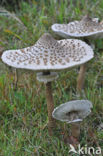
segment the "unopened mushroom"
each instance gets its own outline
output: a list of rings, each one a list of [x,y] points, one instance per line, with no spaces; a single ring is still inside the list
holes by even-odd
[[[91,45],[91,47],[95,48],[94,47],[94,45],[90,42],[93,42],[89,39],[103,38],[103,26],[102,22],[100,22],[99,23],[98,18],[91,18],[87,15],[83,17],[81,21],[74,21],[67,24],[53,24],[51,28],[52,28],[53,31],[60,36],[61,36],[65,38],[77,38],[82,39],[87,43]],[[85,74],[86,68],[86,64],[83,64],[80,68],[79,77],[78,75],[77,82],[77,90],[80,91],[83,89],[84,83]]]
[[[4,52],[2,56],[2,61],[8,65],[13,67],[21,69],[32,70],[38,72],[37,77],[38,80],[44,82],[46,85],[46,95],[47,101],[48,115],[49,121],[48,125],[50,130],[52,126],[53,128],[55,124],[54,118],[53,120],[52,116],[52,112],[54,109],[54,108],[51,85],[51,81],[56,79],[57,78],[57,74],[54,72],[52,71],[59,71],[70,68],[75,66],[80,65],[88,61],[93,58],[93,52],[92,48],[85,43],[85,42],[78,40],[69,39],[65,40],[61,40],[59,41],[54,39],[50,34],[46,33],[35,43],[37,44],[34,45],[23,49],[15,50],[9,50]]]
[[[90,101],[86,100],[75,100],[73,101],[72,101],[62,104],[54,109],[53,113],[52,114],[53,118],[54,118],[63,122],[70,123],[72,124],[71,129],[72,136],[78,138],[80,133],[80,124],[77,123],[80,122],[85,118],[91,113],[92,103]]]

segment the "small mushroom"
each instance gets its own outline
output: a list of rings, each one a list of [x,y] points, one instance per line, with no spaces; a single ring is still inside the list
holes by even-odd
[[[46,97],[47,101],[48,117],[49,121],[48,126],[51,132],[53,126],[54,128],[55,126],[55,122],[53,118],[52,117],[52,112],[54,109],[54,105],[51,86],[51,81],[56,79],[57,78],[57,74],[53,72],[58,71],[59,71],[83,64],[93,58],[93,51],[90,46],[88,46],[85,42],[78,40],[69,39],[65,40],[61,40],[59,41],[54,39],[50,34],[46,33],[42,36],[41,36],[39,40],[37,41],[35,45],[23,49],[15,50],[9,50],[4,52],[2,56],[2,61],[8,65],[19,69],[22,69],[34,71],[38,73],[37,75],[37,79],[40,81],[44,82],[46,86]]]
[[[77,124],[80,122],[85,118],[91,113],[91,108],[93,107],[91,102],[87,100],[76,100],[72,101],[62,104],[54,109],[54,110],[52,114],[53,118],[54,118],[63,122],[70,123],[72,124],[71,129],[72,136],[78,138],[80,134],[80,124]]]
[[[76,38],[83,39],[86,43],[90,44],[93,49],[94,49],[94,45],[90,42],[92,42],[91,39],[93,40],[94,39],[99,38],[103,38],[103,22],[99,22],[98,18],[91,18],[87,15],[83,17],[82,20],[78,21],[74,21],[67,24],[53,24],[51,27],[51,28],[54,32],[60,36],[62,36],[64,38]],[[81,92],[84,86],[84,81],[86,69],[86,64],[84,64],[80,66],[80,70],[77,80],[77,91],[80,91]]]

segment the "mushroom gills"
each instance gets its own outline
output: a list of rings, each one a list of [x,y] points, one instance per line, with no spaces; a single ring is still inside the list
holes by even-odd
[[[77,121],[75,120],[79,121],[78,120],[82,121],[81,116],[80,118],[80,113],[77,111],[70,111],[72,112],[67,112],[66,115],[68,118],[70,122],[74,120]]]

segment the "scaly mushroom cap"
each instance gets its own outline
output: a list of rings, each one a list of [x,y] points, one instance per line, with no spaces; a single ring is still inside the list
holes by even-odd
[[[52,27],[51,27],[54,32],[61,36],[66,38],[73,37],[90,37],[95,38],[93,37],[98,38],[96,37],[101,38],[103,38],[103,24],[98,22],[98,19],[97,18],[93,18],[93,19],[87,16],[83,16],[85,17],[80,21],[77,21],[71,22],[67,24],[53,24]]]
[[[86,100],[74,100],[76,101],[72,101],[59,105],[61,106],[56,107],[52,113],[53,118],[55,118],[56,119],[64,122],[64,121],[68,123],[76,122],[81,121],[87,116],[91,113],[92,103],[90,101]]]
[[[54,39],[51,35],[46,33],[37,41],[35,45],[23,49],[15,50],[8,50],[3,53],[2,58],[3,62],[13,67],[18,68],[33,70],[38,71],[50,71],[54,70],[55,71],[73,67],[84,63],[88,61],[93,58],[93,51],[90,46],[89,46],[84,42],[79,40],[69,39],[62,40],[58,41]]]

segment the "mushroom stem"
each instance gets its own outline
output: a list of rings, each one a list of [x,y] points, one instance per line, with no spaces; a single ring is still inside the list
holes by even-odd
[[[18,75],[18,70],[16,69],[14,69],[14,91],[18,90],[17,89],[19,76]]]
[[[49,120],[48,125],[48,130],[50,135],[52,135],[52,128],[55,127],[55,119],[53,119],[52,114],[52,113],[54,109],[54,104],[52,92],[51,82],[47,82],[46,85],[46,95],[47,103],[48,117]]]
[[[86,69],[86,64],[88,63],[86,63],[82,65],[81,64],[79,74],[77,80],[77,91],[80,92],[81,92],[84,86],[85,77]],[[95,45],[92,43],[91,42],[89,39],[84,39],[85,42],[89,45],[90,45],[93,50],[95,49]]]
[[[14,89],[15,92],[17,90],[18,78],[18,73],[16,69],[11,67],[7,68],[9,69],[9,72],[12,77],[13,75],[13,83],[11,84],[11,88],[15,88]]]
[[[80,92],[81,92],[84,86],[85,77],[86,69],[86,63],[82,65],[81,64],[79,74],[77,80],[77,91]]]
[[[71,128],[71,135],[77,139],[79,139],[80,133],[80,123],[72,123]]]

